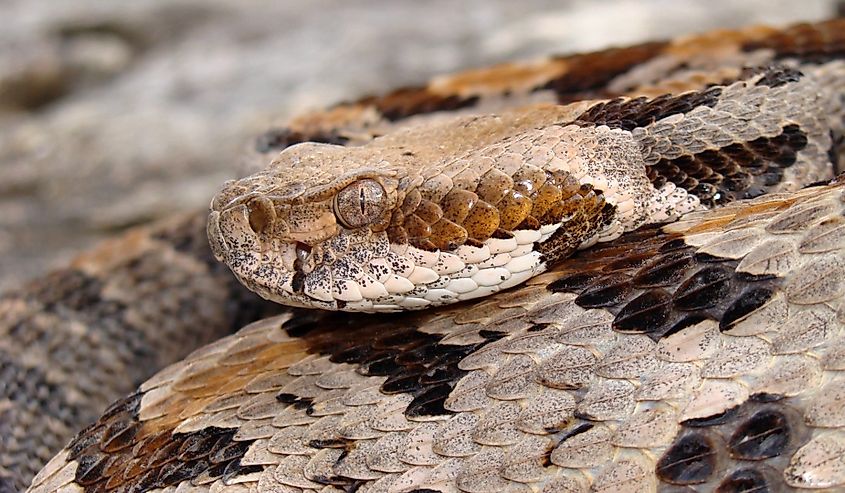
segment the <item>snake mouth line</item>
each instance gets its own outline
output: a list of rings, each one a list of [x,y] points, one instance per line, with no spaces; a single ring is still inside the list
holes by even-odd
[[[294,268],[297,270],[302,270],[302,266],[308,259],[311,254],[312,250],[311,246],[305,243],[297,241],[295,243],[295,247],[296,259],[294,263]]]
[[[212,211],[209,217],[209,231],[215,254],[230,266],[235,275],[263,297],[292,306],[311,306],[333,310],[369,311],[393,311],[437,306],[480,296],[510,287],[542,270],[542,261],[534,250],[534,243],[553,234],[557,227],[546,227],[536,232],[519,232],[506,239],[493,239],[482,247],[465,246],[454,252],[430,252],[391,243],[386,233],[368,234],[342,229],[333,240],[316,244],[300,241],[265,240],[250,221],[248,207],[242,204],[220,212]]]
[[[311,246],[301,242],[296,242],[294,247],[296,259],[293,264],[294,274],[291,281],[291,288],[295,293],[305,295],[304,291],[306,278],[305,265],[310,255],[312,250]]]

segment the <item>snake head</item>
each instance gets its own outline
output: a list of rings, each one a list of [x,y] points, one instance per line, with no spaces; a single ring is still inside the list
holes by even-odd
[[[284,150],[272,164],[260,172],[239,180],[227,182],[212,202],[208,225],[209,238],[216,258],[228,265],[243,283],[266,298],[286,305],[339,309],[350,303],[386,294],[381,285],[369,290],[359,282],[369,271],[366,264],[376,256],[383,257],[389,253],[387,231],[395,210],[400,182],[398,173],[382,162],[379,168],[346,163],[350,155],[337,146],[314,143],[303,143]]]
[[[364,146],[345,147],[316,143],[302,143],[283,150],[269,167],[251,176],[227,183],[212,202],[207,230],[214,253],[246,286],[267,299],[289,305],[352,311],[395,311],[438,306],[487,295],[518,285],[546,269],[547,264],[567,256],[580,246],[621,235],[617,205],[640,216],[639,194],[627,194],[617,185],[578,168],[579,163],[617,161],[594,155],[597,149],[624,154],[623,133],[610,131],[603,145],[592,145],[599,139],[575,127],[552,126],[543,130],[527,128],[517,138],[510,135],[519,118],[491,117],[456,120],[446,127],[388,135]],[[635,182],[634,178],[623,176],[625,183]]]

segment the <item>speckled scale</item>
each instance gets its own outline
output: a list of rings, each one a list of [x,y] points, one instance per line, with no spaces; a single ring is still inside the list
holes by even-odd
[[[543,153],[543,157],[535,156],[533,158],[535,162],[527,163],[518,170],[512,177],[514,181],[514,189],[525,195],[533,198],[537,193],[547,182],[551,176],[551,172],[542,169],[553,156],[553,154],[550,150]]]
[[[424,198],[414,212],[417,217],[424,222],[429,225],[436,223],[443,215],[443,211],[439,204]]]
[[[488,171],[483,175],[480,183],[475,191],[478,195],[480,199],[492,204],[496,204],[505,197],[508,192],[513,189],[513,179],[502,171],[494,168]]]
[[[668,466],[660,476],[664,482],[675,484],[719,484],[724,492],[745,484],[768,485],[772,487],[784,485],[776,470],[783,467],[783,457],[789,457],[807,442],[809,433],[795,404],[801,405],[799,401],[773,394],[756,394],[743,404],[724,413],[708,419],[690,421],[682,424],[683,429],[676,441],[664,454],[659,463]],[[695,450],[707,452],[698,464],[695,459]],[[726,471],[725,478],[719,481],[720,471]],[[741,462],[731,464],[729,457]]]
[[[552,206],[540,220],[541,224],[555,224],[567,220],[566,228],[560,228],[548,239],[543,243],[537,246],[536,250],[548,260],[554,262],[564,258],[570,254],[584,241],[589,238],[609,222],[615,212],[615,208],[606,202],[603,196],[589,187],[581,186],[576,194]]]
[[[468,238],[468,234],[466,230],[454,222],[444,218],[442,218],[430,227],[431,235],[430,240],[439,251],[453,251],[459,246],[465,244]]]
[[[693,260],[692,253],[688,251],[672,251],[667,254],[659,255],[651,260],[634,274],[631,280],[632,285],[641,288],[657,287],[670,285],[676,283],[684,277],[688,268],[694,264]]]
[[[761,137],[746,143],[732,143],[719,149],[708,149],[693,155],[684,155],[676,158],[664,159],[649,167],[649,175],[656,184],[671,182],[697,195],[703,204],[710,206],[719,205],[733,200],[752,198],[763,194],[771,187],[778,185],[783,180],[783,169],[792,166],[796,161],[797,153],[806,147],[808,141],[804,132],[798,125],[786,125],[780,134],[772,138]]]
[[[715,493],[732,493],[761,492],[780,491],[784,486],[782,479],[777,475],[775,471],[769,471],[763,468],[748,467],[737,469],[733,471],[719,483]]]
[[[753,287],[747,290],[727,307],[722,317],[719,322],[720,328],[725,331],[729,331],[734,325],[740,322],[746,317],[765,305],[772,297],[774,293],[772,287],[763,286],[761,287]]]
[[[684,434],[672,444],[657,463],[656,473],[661,480],[667,483],[679,485],[689,485],[707,482],[716,473],[719,463],[718,450],[722,445],[714,442],[714,437],[702,432],[694,431]]]
[[[845,482],[845,460],[843,460],[845,449],[842,444],[842,434],[841,430],[822,431],[798,450],[792,458],[789,465],[784,471],[783,475],[788,485],[803,488],[841,487]]]
[[[807,231],[807,233],[798,246],[799,253],[822,253],[838,249],[845,240],[845,217],[839,216],[834,217],[823,220]]]
[[[731,454],[734,458],[748,460],[760,460],[780,455],[790,439],[790,431],[787,417],[777,410],[773,409],[765,409],[756,412],[738,427],[731,436],[728,445]]]
[[[551,388],[542,392],[537,398],[532,400],[520,413],[516,426],[521,432],[541,435],[566,429],[571,423],[574,417],[575,405],[575,395],[569,391]]]
[[[800,275],[795,276],[785,284],[784,290],[789,300],[799,304],[810,304],[827,301],[839,296],[845,291],[845,252],[840,253],[812,259],[804,265]]]
[[[466,190],[454,189],[443,198],[442,207],[444,211],[444,217],[453,223],[462,224],[480,198],[474,193]]]
[[[559,171],[547,171],[545,179],[540,187],[535,185],[533,195],[532,193],[533,205],[531,216],[538,218],[543,218],[550,209],[557,203],[567,198],[576,192],[577,188],[577,181],[570,174]]]
[[[579,117],[576,122],[584,124],[607,125],[613,128],[620,128],[631,131],[635,128],[645,126],[672,115],[687,113],[694,108],[701,106],[706,106],[710,107],[716,104],[723,88],[715,87],[709,89],[677,95],[666,95],[651,99],[643,97],[628,100],[619,99],[593,106]]]
[[[702,310],[714,306],[723,300],[730,292],[729,282],[733,273],[720,266],[707,266],[690,275],[677,289],[673,294],[672,306],[682,311]]]
[[[724,259],[698,254],[695,248],[673,245],[674,237],[647,237],[641,239],[621,248],[613,245],[600,246],[582,255],[579,272],[567,273],[548,285],[551,290],[577,292],[576,303],[586,308],[603,307],[615,315],[613,328],[621,331],[647,334],[657,339],[703,319],[717,319],[727,327],[763,304],[770,298],[778,281],[767,277],[739,273],[735,270],[742,259]],[[640,260],[620,262],[619,258]]]
[[[499,227],[504,230],[509,231],[514,229],[526,219],[532,210],[532,202],[530,198],[517,190],[510,190],[496,205],[500,212],[500,222]]]
[[[567,429],[560,441],[552,452],[550,459],[553,463],[562,467],[579,468],[591,468],[609,461],[613,454],[613,448],[610,442],[611,432],[606,426],[582,422],[577,422]]]
[[[541,365],[538,369],[538,379],[542,384],[553,388],[564,389],[575,389],[583,387],[589,382],[594,368],[599,360],[592,352],[585,348],[567,345]]]
[[[476,188],[468,190],[454,188],[437,203],[426,200],[433,197],[419,197],[419,192],[406,198],[402,210],[403,218],[390,230],[393,241],[408,241],[416,247],[428,250],[437,249],[449,251],[468,242],[474,246],[489,239],[498,230],[507,232],[519,229],[536,229],[543,225],[558,223],[562,218],[575,216],[576,221],[590,220],[596,209],[587,207],[590,202],[582,201],[582,196],[590,194],[571,175],[559,170],[545,171],[525,163],[509,176],[503,169],[492,168],[479,178]],[[581,232],[573,241],[582,241],[585,233]]]
[[[667,291],[658,288],[643,292],[626,303],[619,310],[614,321],[614,329],[625,332],[646,333],[656,333],[666,324],[670,317],[672,297]]]
[[[575,300],[578,305],[587,308],[596,308],[615,305],[622,301],[630,294],[633,289],[629,275],[619,274],[599,277],[598,279],[584,287],[583,291]]]
[[[467,232],[468,237],[478,242],[484,241],[490,238],[499,227],[500,219],[500,213],[498,209],[492,205],[484,201],[479,201],[471,209],[462,224]]]

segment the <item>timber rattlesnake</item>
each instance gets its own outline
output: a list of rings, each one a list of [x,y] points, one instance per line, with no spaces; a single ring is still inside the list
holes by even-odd
[[[521,287],[467,303],[414,313],[373,316],[294,310],[256,322],[161,371],[83,430],[35,478],[32,491],[216,491],[224,486],[234,491],[632,491],[636,490],[725,491],[838,488],[845,486],[845,379],[845,205],[843,181],[799,190],[810,182],[829,179],[842,150],[845,78],[845,20],[780,29],[752,28],[468,72],[295,119],[288,127],[263,136],[259,155],[285,149],[268,171],[230,186],[213,205],[214,214],[235,203],[239,221],[210,221],[214,249],[248,285],[269,297],[307,304],[375,310],[458,299],[467,277],[478,287],[497,287],[483,271],[538,274]],[[213,262],[200,238],[202,222],[193,216],[135,232],[57,274],[65,291],[42,282],[1,300],[9,328],[1,354],[5,374],[20,387],[2,410],[16,421],[3,462],[44,455],[24,427],[47,412],[57,429],[91,413],[86,396],[103,384],[96,377],[40,374],[31,362],[60,346],[57,364],[77,357],[73,344],[87,344],[111,371],[128,371],[137,358],[153,363],[159,349],[147,349],[156,330],[179,338],[224,331],[233,323],[260,318],[271,308],[243,294]],[[421,253],[443,248],[468,259],[466,246],[490,252],[469,276],[458,277],[447,261],[417,252],[410,268],[388,258],[388,273],[362,267],[375,259],[363,257],[353,278],[348,266],[311,279],[316,233],[325,223],[359,226],[333,194],[351,185],[366,227],[377,221],[390,246],[405,242]],[[421,191],[397,214],[367,214],[373,197],[392,193],[381,172],[403,160]],[[305,174],[326,184],[321,206],[294,213],[284,208],[304,202],[299,165]],[[335,183],[319,173],[343,161],[370,163],[370,172]],[[365,275],[383,285],[367,304],[341,281],[356,280],[359,296],[367,290]],[[390,289],[390,275],[426,284],[424,291]],[[322,256],[364,255],[344,241]],[[572,231],[556,226],[544,237],[524,233],[574,219]],[[527,263],[514,253],[526,244],[541,252]],[[646,225],[714,205],[719,209],[688,213],[671,226]],[[125,354],[114,354],[103,334],[124,342]],[[563,261],[558,258],[592,242],[597,244]],[[294,232],[291,248],[273,239]],[[103,332],[78,331],[82,319]],[[272,270],[290,260],[291,274]],[[440,162],[431,174],[415,167]],[[276,219],[293,216],[280,233]],[[157,335],[162,352],[173,343]]]

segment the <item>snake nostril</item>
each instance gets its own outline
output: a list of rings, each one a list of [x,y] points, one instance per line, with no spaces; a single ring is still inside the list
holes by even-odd
[[[272,224],[274,216],[274,212],[272,208],[272,204],[268,204],[269,201],[261,199],[252,201],[248,205],[248,217],[249,225],[254,233],[260,235]]]

